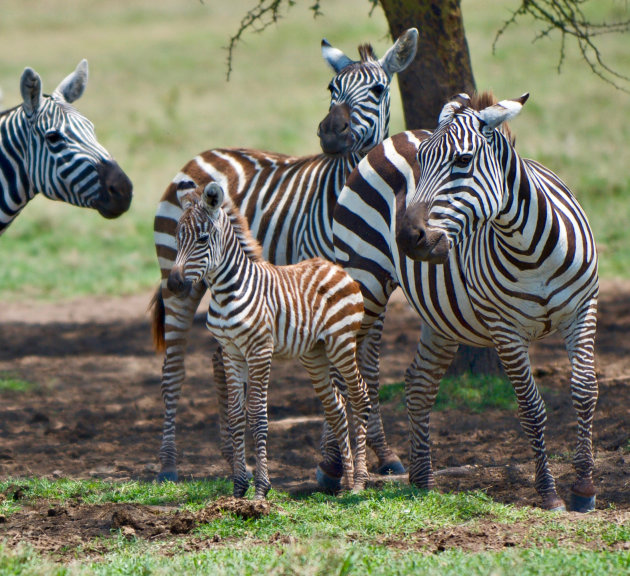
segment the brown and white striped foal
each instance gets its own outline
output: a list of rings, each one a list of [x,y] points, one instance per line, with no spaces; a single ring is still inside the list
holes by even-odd
[[[316,393],[323,403],[326,419],[336,436],[341,451],[344,468],[343,486],[347,489],[362,489],[367,479],[366,454],[366,425],[370,406],[366,387],[356,364],[356,337],[363,315],[363,300],[359,287],[341,267],[320,258],[310,259],[294,265],[276,266],[265,261],[252,259],[249,254],[261,248],[249,232],[243,217],[236,231],[231,222],[240,216],[217,183],[212,182],[183,198],[184,211],[177,225],[177,254],[168,279],[168,289],[174,293],[185,295],[196,282],[205,282],[212,296],[207,316],[207,327],[222,347],[227,382],[228,424],[233,446],[234,497],[243,497],[248,487],[244,438],[246,419],[253,434],[256,449],[255,498],[264,499],[271,485],[268,477],[266,445],[268,431],[267,392],[272,358],[299,358],[309,373]],[[336,367],[346,381],[356,432],[355,466],[353,462],[344,401],[329,379],[329,364]]]

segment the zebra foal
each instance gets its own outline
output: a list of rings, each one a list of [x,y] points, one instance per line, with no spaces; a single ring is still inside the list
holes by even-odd
[[[234,497],[243,497],[248,487],[244,438],[246,419],[253,434],[256,449],[255,498],[264,499],[269,489],[266,444],[268,431],[267,408],[267,392],[272,358],[299,358],[309,373],[316,393],[323,403],[327,422],[336,436],[344,466],[343,485],[346,489],[362,489],[367,479],[366,454],[366,424],[370,406],[366,387],[356,364],[356,337],[363,315],[363,299],[359,288],[340,267],[320,258],[310,259],[294,265],[278,266],[253,258],[245,251],[260,255],[260,248],[248,231],[243,218],[237,231],[231,221],[240,217],[228,199],[225,210],[221,208],[224,201],[223,189],[213,181],[200,193],[185,195],[183,201],[184,211],[179,220],[176,232],[178,251],[168,278],[168,287],[171,292],[185,296],[196,283],[205,282],[212,295],[207,316],[207,326],[222,348],[227,384],[227,420],[233,446]],[[356,471],[351,451],[347,418],[343,399],[329,379],[329,365],[334,366],[345,380],[354,418]],[[194,183],[181,182],[179,190],[195,187]]]

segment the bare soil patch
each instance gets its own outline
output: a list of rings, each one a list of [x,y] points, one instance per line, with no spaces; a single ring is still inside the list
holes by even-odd
[[[160,392],[161,359],[152,350],[147,309],[150,293],[121,299],[92,298],[60,303],[0,303],[0,370],[36,384],[28,392],[0,392],[0,479],[33,476],[153,481],[157,472],[163,408]],[[496,501],[518,505],[535,505],[532,454],[514,412],[491,410],[482,414],[453,410],[435,413],[432,418],[433,455],[440,489],[447,491],[484,490]],[[603,282],[596,349],[600,394],[594,427],[598,515],[615,522],[627,522],[630,511],[630,329],[630,282]],[[91,506],[78,502],[62,507],[53,502],[39,502],[0,522],[0,538],[12,542],[28,542],[44,550],[63,555],[64,550],[120,529],[124,535],[177,542],[179,549],[221,545],[220,539],[200,541],[187,534],[204,518],[167,508],[117,504]],[[300,364],[292,362],[278,363],[273,366],[270,399],[269,471],[273,487],[295,493],[317,490],[315,475],[322,420],[320,405]],[[219,453],[217,404],[211,375],[211,359],[215,346],[204,329],[203,314],[197,314],[187,360],[187,379],[178,410],[179,473],[182,480],[230,475]],[[569,392],[569,364],[560,338],[552,337],[532,347],[532,361],[548,410],[547,444],[561,495],[567,499],[573,476],[570,454],[575,442],[576,423]],[[382,383],[400,382],[415,350],[419,329],[418,318],[397,292],[390,306],[383,340]],[[462,527],[450,532],[428,531],[403,544],[437,552],[453,546],[472,550],[519,545],[525,540],[519,530],[531,530],[531,526],[505,528],[488,522],[481,527]],[[393,401],[382,406],[388,439],[407,465],[407,417],[403,406]],[[226,513],[263,514],[245,503],[217,502],[224,508],[202,511],[205,515]]]

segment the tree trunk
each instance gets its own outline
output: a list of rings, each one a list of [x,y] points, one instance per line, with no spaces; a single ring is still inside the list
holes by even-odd
[[[380,0],[393,38],[398,38],[402,32],[411,27],[416,27],[419,32],[418,51],[414,62],[398,76],[404,111],[405,122],[408,129],[424,128],[429,129],[435,128],[442,106],[452,97],[461,92],[472,93],[475,89],[475,85],[459,0]]]
[[[461,92],[471,93],[476,89],[469,52],[464,30],[460,0],[380,0],[393,38],[398,38],[408,27],[415,27],[419,30],[418,53],[413,63],[404,71],[398,74],[406,127],[410,129],[423,128],[434,129],[443,105],[452,97]],[[492,348],[477,348],[461,346],[449,370],[449,376],[470,372],[477,374],[499,374],[503,373],[497,354]]]

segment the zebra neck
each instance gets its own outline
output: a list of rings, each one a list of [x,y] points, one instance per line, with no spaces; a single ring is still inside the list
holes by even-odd
[[[34,197],[35,193],[32,189],[25,167],[28,162],[28,152],[27,131],[23,124],[23,119],[20,107],[5,115],[0,115],[0,233],[1,235],[30,200]]]
[[[206,283],[211,293],[213,301],[220,307],[225,306],[236,299],[247,290],[246,283],[250,282],[251,278],[258,275],[259,266],[248,257],[241,244],[232,226],[228,225],[224,231],[220,262],[216,266],[209,268],[206,277]]]

